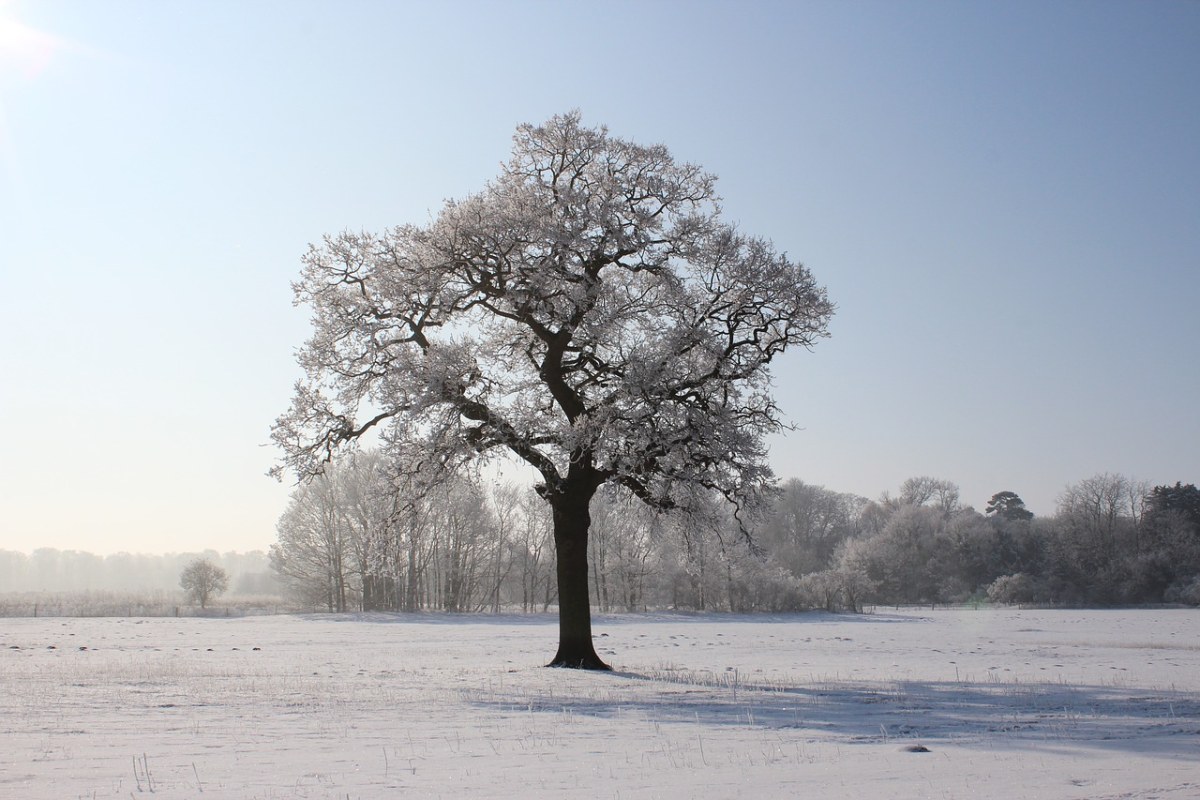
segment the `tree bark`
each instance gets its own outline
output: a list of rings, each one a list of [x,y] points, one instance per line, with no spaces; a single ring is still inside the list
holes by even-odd
[[[559,604],[559,648],[549,666],[599,670],[611,670],[610,666],[601,660],[595,651],[592,639],[588,571],[588,539],[590,524],[589,505],[595,486],[566,486],[564,491],[550,499],[555,537]]]

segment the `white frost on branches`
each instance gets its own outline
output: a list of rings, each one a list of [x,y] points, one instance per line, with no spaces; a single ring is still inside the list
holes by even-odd
[[[763,436],[785,426],[770,393],[769,363],[788,347],[808,347],[824,336],[833,307],[809,271],[761,239],[749,237],[722,220],[713,177],[694,165],[676,163],[663,146],[641,146],[582,125],[576,112],[517,129],[512,159],[480,193],[445,205],[431,225],[394,227],[379,234],[344,232],[309,248],[295,298],[313,310],[313,334],[299,356],[308,377],[298,385],[291,409],[278,420],[272,434],[285,453],[284,465],[302,475],[315,474],[339,447],[377,429],[400,469],[433,477],[504,448],[540,472],[543,492],[553,494],[570,475],[624,486],[652,506],[672,507],[688,486],[712,489],[740,504],[771,482]]]

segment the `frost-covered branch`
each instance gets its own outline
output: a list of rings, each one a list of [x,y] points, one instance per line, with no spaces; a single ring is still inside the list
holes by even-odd
[[[435,450],[443,468],[454,468],[503,448],[534,467],[549,486],[576,476],[617,483],[653,507],[670,508],[683,485],[705,486],[738,504],[771,484],[763,437],[787,427],[770,395],[769,365],[789,347],[808,348],[824,337],[833,308],[809,271],[761,239],[744,236],[721,219],[714,178],[695,165],[677,163],[662,145],[641,146],[583,126],[577,113],[517,129],[512,159],[482,192],[447,204],[428,226],[399,226],[379,234],[343,233],[309,249],[296,289],[296,301],[313,309],[313,335],[299,356],[306,373],[291,410],[277,421],[273,436],[285,453],[284,466],[308,474],[336,450],[377,429],[393,451],[427,464]]]

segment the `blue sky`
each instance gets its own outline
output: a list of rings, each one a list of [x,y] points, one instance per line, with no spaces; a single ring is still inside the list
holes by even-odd
[[[290,489],[264,476],[276,456],[267,445],[270,422],[287,407],[308,320],[290,301],[302,251],[325,233],[428,220],[444,200],[480,189],[507,156],[514,127],[575,108],[623,138],[668,144],[675,156],[716,172],[727,216],[810,266],[839,306],[830,339],[777,364],[777,399],[800,430],[772,442],[778,474],[873,498],[917,474],[954,480],[977,509],[997,490],[1016,490],[1037,514],[1050,514],[1064,486],[1107,470],[1156,483],[1200,480],[1199,371],[1200,328],[1200,4],[1189,2],[205,2],[0,1],[0,423],[7,437],[0,469],[0,548],[146,552],[267,548]]]

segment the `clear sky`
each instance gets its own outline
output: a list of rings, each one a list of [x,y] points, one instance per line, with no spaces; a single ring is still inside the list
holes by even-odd
[[[1190,2],[586,2],[0,1],[0,548],[156,552],[266,549],[290,488],[265,476],[276,455],[267,445],[270,424],[288,405],[308,318],[290,303],[301,252],[325,233],[428,220],[445,199],[480,189],[507,157],[514,127],[575,108],[621,137],[667,144],[675,155],[717,173],[727,215],[810,266],[839,307],[830,339],[777,364],[778,400],[799,430],[772,443],[778,474],[873,498],[917,474],[957,481],[964,501],[980,509],[997,490],[1016,490],[1037,514],[1050,514],[1063,487],[1106,470],[1157,483],[1200,482],[1200,3]]]

